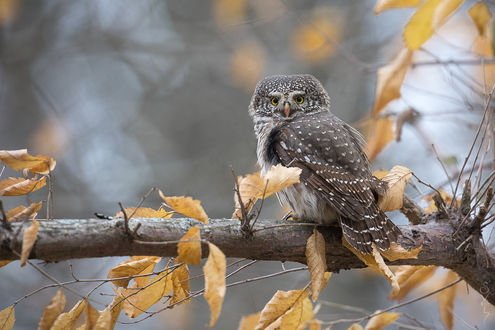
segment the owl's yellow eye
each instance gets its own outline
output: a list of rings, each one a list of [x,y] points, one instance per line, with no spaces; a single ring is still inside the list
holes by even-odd
[[[271,103],[276,106],[279,102],[279,98],[278,97],[274,97],[271,99]]]
[[[303,103],[304,99],[302,96],[297,96],[296,98],[295,96],[295,101],[300,104],[301,103]]]

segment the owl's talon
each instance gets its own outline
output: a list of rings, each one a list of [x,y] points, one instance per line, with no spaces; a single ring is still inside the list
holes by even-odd
[[[292,210],[290,211],[286,214],[283,216],[282,221],[294,220],[295,218],[295,216]]]

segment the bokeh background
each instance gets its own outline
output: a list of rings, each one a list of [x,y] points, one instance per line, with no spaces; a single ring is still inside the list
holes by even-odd
[[[118,211],[117,201],[134,207],[149,187],[160,187],[167,195],[188,195],[201,200],[210,218],[229,218],[233,210],[233,182],[229,165],[239,174],[256,172],[256,142],[247,109],[254,86],[260,78],[272,74],[310,73],[320,79],[330,94],[333,113],[363,130],[373,104],[377,69],[391,60],[403,46],[401,32],[413,10],[393,10],[377,16],[373,14],[374,1],[188,0],[124,0],[48,1],[0,0],[0,150],[28,148],[31,154],[45,154],[58,160],[53,179],[54,218],[87,218],[98,212],[113,215]],[[409,167],[422,179],[433,184],[445,184],[447,179],[431,147],[432,143],[452,175],[458,170],[470,146],[482,112],[487,79],[493,79],[493,71],[482,73],[477,66],[423,65],[409,71],[404,84],[402,100],[391,103],[388,110],[393,115],[413,106],[420,114],[415,124],[404,126],[400,142],[392,142],[375,160],[374,169],[389,169],[397,163]],[[299,289],[309,280],[306,271],[228,289],[217,329],[235,329],[242,316],[260,311],[276,290]],[[364,308],[371,311],[388,307],[388,282],[371,272],[360,270],[335,273],[319,299]],[[466,13],[469,0],[415,56],[414,61],[476,58],[472,41],[477,32]],[[202,329],[209,321],[209,310],[202,297],[137,324],[118,323],[117,328],[176,329]],[[21,269],[16,261],[0,270],[0,310],[31,291],[50,282],[30,267]],[[495,326],[493,309],[471,290],[464,287],[455,306],[456,328],[473,327],[490,330]],[[109,270],[124,258],[94,259],[38,265],[61,281],[71,279],[69,264],[80,278],[104,278]],[[43,309],[55,292],[51,288],[22,301],[16,308],[16,329],[35,328]],[[431,328],[441,328],[435,298],[400,309]],[[236,275],[237,280],[268,274],[300,265],[260,262]],[[323,305],[317,317],[326,321],[360,315]],[[265,203],[262,216],[268,218],[281,217],[284,212],[274,197]],[[103,303],[110,302],[111,287],[107,286],[95,294],[95,299]],[[27,201],[25,197],[4,199],[7,210]],[[435,288],[436,280],[413,292],[416,296]],[[46,190],[28,196],[28,201],[46,199]],[[160,200],[153,194],[144,205],[158,208]],[[93,285],[73,286],[86,295]],[[401,215],[393,214],[396,223],[406,223]],[[67,293],[70,307],[78,298]],[[1,178],[16,174],[5,168]],[[420,198],[421,192],[410,190],[412,197]],[[415,324],[406,317],[402,323]],[[203,284],[198,281],[192,286],[198,288]],[[132,322],[124,316],[121,322]]]

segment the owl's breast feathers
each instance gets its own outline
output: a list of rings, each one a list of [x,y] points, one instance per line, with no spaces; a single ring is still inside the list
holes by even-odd
[[[391,242],[395,242],[400,231],[377,206],[378,195],[384,194],[386,190],[385,184],[370,173],[368,160],[361,148],[363,141],[359,133],[332,114],[328,112],[305,116],[301,119],[290,122],[285,122],[279,126],[272,129],[266,141],[265,159],[272,164],[279,163],[285,166],[298,167],[302,169],[300,180],[302,185],[317,197],[323,200],[333,209],[337,212],[339,221],[346,239],[353,247],[365,253],[371,253],[371,243],[375,243],[382,250],[388,249]],[[296,213],[308,213],[303,210],[294,209]],[[326,222],[322,218],[320,222]]]

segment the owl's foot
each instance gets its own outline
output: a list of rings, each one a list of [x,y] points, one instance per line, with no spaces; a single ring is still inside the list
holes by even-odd
[[[281,220],[283,221],[294,220],[296,218],[293,211],[292,210],[290,211],[286,214],[285,214]]]

